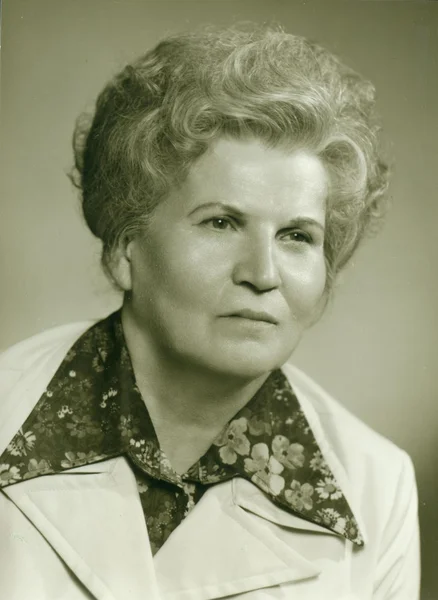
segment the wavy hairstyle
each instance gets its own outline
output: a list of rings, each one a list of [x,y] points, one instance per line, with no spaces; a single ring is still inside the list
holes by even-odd
[[[172,36],[126,67],[109,82],[98,97],[94,115],[83,115],[77,122],[74,137],[75,167],[70,177],[81,191],[83,212],[89,228],[103,242],[102,264],[111,277],[111,261],[115,250],[125,241],[144,229],[153,210],[170,189],[183,181],[193,163],[221,136],[240,138],[255,137],[270,147],[283,148],[287,151],[302,146],[316,153],[328,169],[330,185],[327,207],[325,249],[328,289],[341,268],[347,263],[366,232],[374,229],[374,225],[383,213],[384,195],[387,187],[388,169],[380,154],[378,139],[379,129],[374,116],[375,87],[320,46],[301,37],[285,33],[280,28],[265,27],[252,29],[209,29],[194,33]]]

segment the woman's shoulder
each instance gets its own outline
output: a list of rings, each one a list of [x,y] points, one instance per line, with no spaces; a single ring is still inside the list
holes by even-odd
[[[411,460],[407,453],[392,441],[377,431],[351,412],[310,377],[295,366],[288,364],[282,367],[291,384],[318,440],[322,445],[342,463],[350,478],[356,479],[360,474],[387,481],[408,470],[413,472]]]
[[[384,538],[398,535],[401,529],[406,530],[406,536],[416,536],[418,502],[414,468],[409,455],[402,449],[355,416],[308,376],[292,365],[286,365],[283,370],[290,382],[311,427],[316,440],[326,458],[354,512],[365,538]]]
[[[3,352],[0,356],[0,454],[9,442],[28,416],[71,347],[84,332],[93,325],[94,321],[85,321],[60,326],[45,331],[18,343]]]
[[[68,351],[69,347],[90,327],[97,321],[94,320],[70,323],[48,329],[19,342],[0,353],[0,373],[11,370],[21,372],[25,371],[33,366],[42,359],[47,358],[49,354],[54,357],[65,349]]]

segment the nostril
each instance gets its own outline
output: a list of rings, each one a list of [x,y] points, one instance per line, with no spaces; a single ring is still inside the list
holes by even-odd
[[[239,286],[240,285],[248,288],[253,294],[257,295],[261,295],[272,291],[276,289],[277,289],[278,286],[260,286],[248,281],[243,281],[239,282]]]

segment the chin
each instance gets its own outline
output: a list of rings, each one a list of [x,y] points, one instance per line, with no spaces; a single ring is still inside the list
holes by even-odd
[[[225,350],[211,362],[211,367],[215,370],[219,371],[226,375],[247,379],[255,379],[283,366],[287,361],[292,353],[293,348],[282,352],[269,351],[267,347],[255,350],[242,349],[240,352],[235,349]]]

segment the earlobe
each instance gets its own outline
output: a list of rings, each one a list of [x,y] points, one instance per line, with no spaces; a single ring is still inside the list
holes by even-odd
[[[120,247],[117,251],[114,252],[111,262],[111,272],[115,282],[123,291],[127,292],[132,289],[132,265],[131,261],[132,253],[132,241],[124,247]]]

